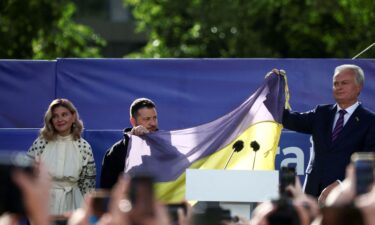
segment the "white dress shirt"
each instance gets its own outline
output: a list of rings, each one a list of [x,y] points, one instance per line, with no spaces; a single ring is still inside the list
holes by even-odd
[[[344,113],[344,127],[345,125],[349,119],[350,117],[354,112],[359,105],[359,103],[358,101],[349,107],[345,109],[346,113],[345,115]],[[335,116],[334,121],[332,128],[332,132],[336,124],[340,114],[339,111],[343,109],[337,104],[336,103],[337,109]]]

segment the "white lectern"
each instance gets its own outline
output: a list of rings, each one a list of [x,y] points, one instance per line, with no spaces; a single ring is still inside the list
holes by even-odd
[[[258,171],[236,170],[216,170],[194,169],[188,169],[186,172],[186,200],[207,201],[211,201],[220,202],[220,205],[224,208],[230,209],[233,215],[238,215],[246,218],[250,218],[251,209],[251,203],[266,201],[278,197],[278,171]]]

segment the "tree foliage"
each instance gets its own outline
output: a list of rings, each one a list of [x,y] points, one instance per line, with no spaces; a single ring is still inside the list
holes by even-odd
[[[148,32],[149,40],[142,52],[130,55],[136,57],[313,57],[330,57],[345,58],[352,57],[361,50],[375,41],[375,34],[373,26],[375,22],[375,2],[371,0],[339,0],[333,1],[317,0],[182,0],[124,0],[125,4],[133,8],[132,12],[137,21],[137,29],[141,32]],[[375,48],[364,56],[371,57],[375,56]]]
[[[28,59],[54,59],[60,57],[100,57],[100,48],[105,45],[105,41],[99,37],[89,28],[83,25],[75,23],[72,19],[75,9],[75,5],[68,0],[59,0],[55,1],[45,0],[0,0],[0,42],[2,46],[0,49],[0,58]]]

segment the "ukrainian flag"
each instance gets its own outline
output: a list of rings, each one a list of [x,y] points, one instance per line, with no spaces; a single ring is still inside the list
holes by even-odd
[[[286,104],[286,94],[287,87],[284,75],[277,75],[273,73],[266,77],[261,87],[238,107],[231,112],[216,120],[199,126],[181,130],[169,131],[160,131],[140,137],[134,136],[130,137],[128,154],[124,171],[132,176],[145,173],[151,173],[155,176],[156,188],[156,195],[159,200],[166,203],[179,202],[185,199],[185,172],[187,168],[202,169],[221,169],[240,170],[274,170],[276,153],[282,128],[282,114]],[[240,151],[235,153],[229,162],[228,161],[236,145]]]

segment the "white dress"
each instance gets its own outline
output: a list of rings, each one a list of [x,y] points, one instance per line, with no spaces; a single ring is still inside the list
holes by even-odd
[[[80,207],[83,200],[83,195],[95,187],[95,179],[96,175],[95,164],[91,148],[89,144],[83,139],[73,140],[71,135],[63,137],[61,136],[57,136],[56,140],[48,141],[41,137],[36,140],[28,151],[28,155],[35,159],[38,158],[45,164],[52,179],[52,183],[50,207],[50,211],[51,215],[59,215],[76,209]]]

